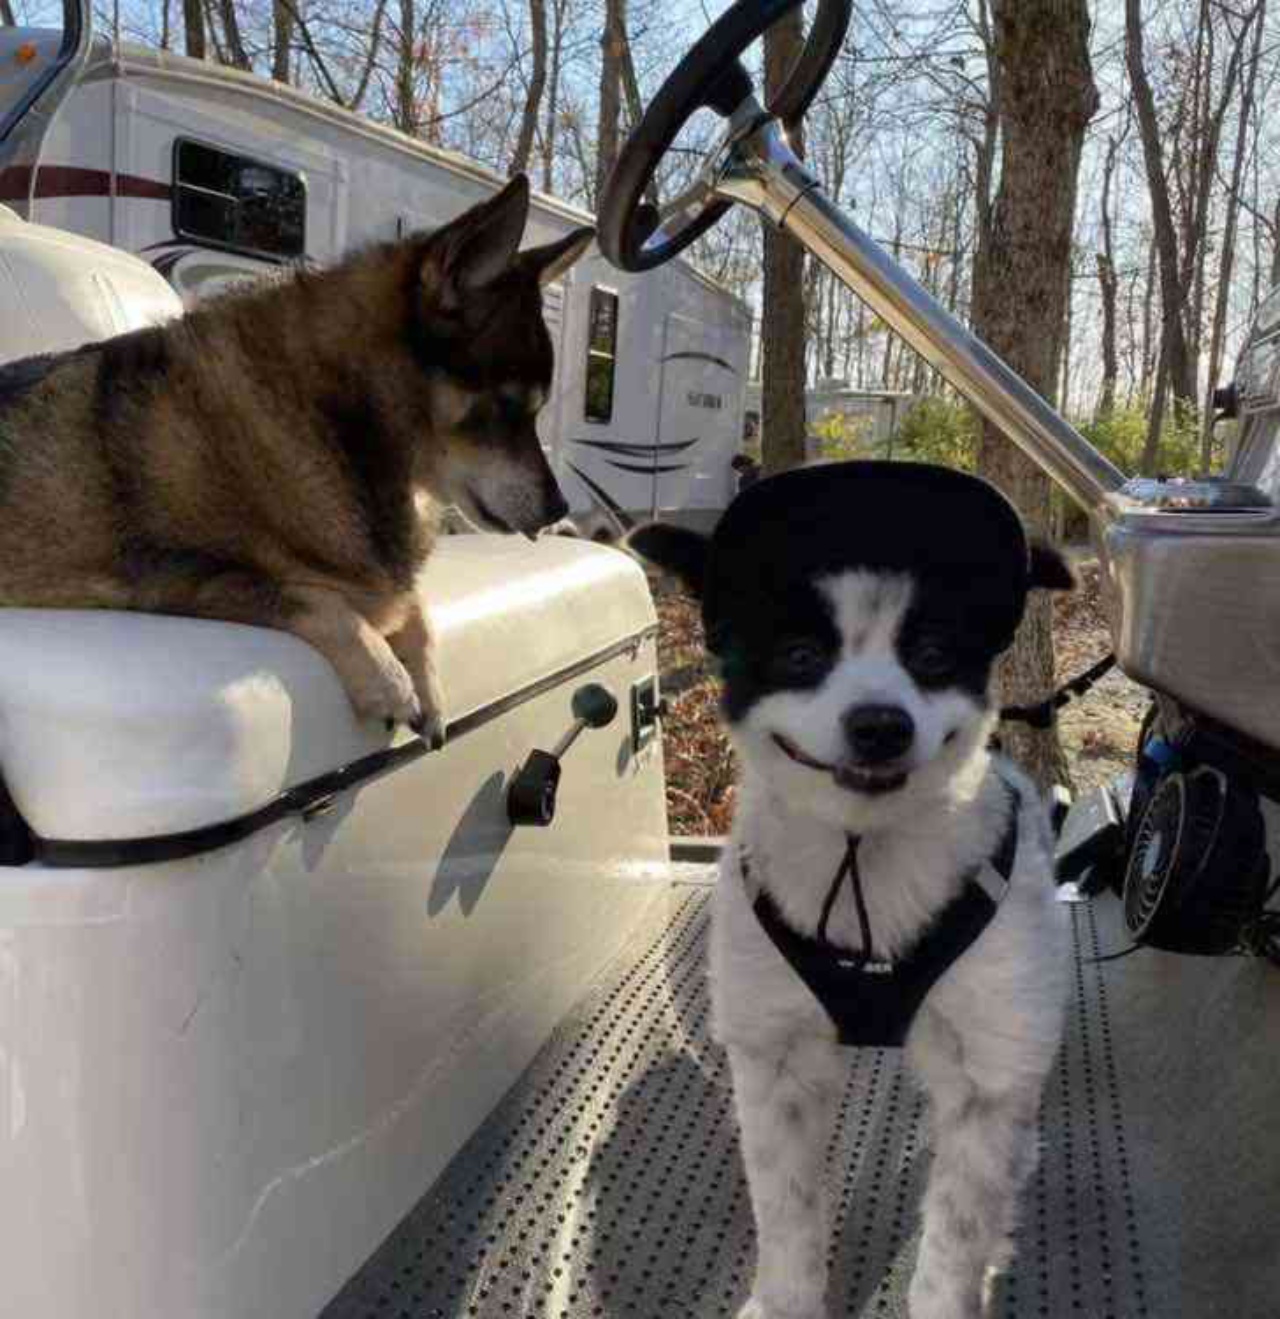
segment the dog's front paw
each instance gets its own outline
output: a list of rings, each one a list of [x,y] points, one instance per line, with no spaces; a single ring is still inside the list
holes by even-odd
[[[420,709],[419,717],[410,725],[432,750],[439,750],[445,745],[447,724],[444,711],[445,701],[442,686],[432,667],[425,666],[421,673],[414,674],[413,678]]]
[[[800,1308],[771,1306],[754,1293],[738,1313],[737,1319],[826,1319],[826,1309],[820,1302],[816,1308],[804,1306]]]
[[[918,1272],[913,1278],[908,1295],[908,1319],[981,1319],[990,1313],[982,1297],[977,1292],[956,1285],[923,1279]]]
[[[446,740],[446,722],[441,712],[437,711],[430,714],[423,712],[409,724],[411,728],[427,745],[430,750],[435,751],[443,748]]]
[[[385,657],[370,656],[371,663],[360,666],[359,672],[345,675],[348,694],[357,715],[362,718],[381,720],[390,725],[401,723],[411,726],[422,717],[422,709],[409,674],[389,651]]]

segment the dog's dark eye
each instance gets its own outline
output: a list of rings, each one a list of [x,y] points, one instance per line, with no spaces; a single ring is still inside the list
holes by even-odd
[[[909,668],[918,677],[928,680],[942,679],[950,675],[955,667],[955,656],[940,640],[932,638],[923,638],[912,647],[908,659]]]
[[[827,649],[815,640],[802,638],[785,641],[774,654],[774,667],[781,678],[797,681],[811,681],[821,678],[830,663]]]

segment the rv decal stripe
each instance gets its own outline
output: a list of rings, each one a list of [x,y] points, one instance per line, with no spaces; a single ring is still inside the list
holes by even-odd
[[[569,466],[596,499],[599,506],[614,517],[623,532],[636,526],[635,522],[610,495],[607,491],[574,464],[570,462]]]
[[[699,436],[689,441],[647,445],[627,442],[616,442],[581,439],[571,439],[572,443],[604,452],[620,454],[631,457],[638,457],[648,454],[662,452],[680,452],[696,445],[699,441]]]
[[[667,473],[688,470],[688,464],[662,464],[636,465],[619,462],[613,459],[607,459],[611,467],[624,471],[647,474],[658,473]]]
[[[112,175],[109,171],[68,166],[42,165],[37,167],[34,194],[31,189],[32,165],[18,165],[0,170],[0,201],[24,201],[33,196],[37,198],[64,198],[110,196],[112,192]],[[170,184],[129,174],[118,174],[114,176],[115,195],[167,201],[172,197]]]
[[[723,368],[734,374],[738,374],[736,368],[726,360],[718,356],[700,351],[691,351],[687,350],[670,353],[660,360],[665,362],[679,360],[698,360],[705,361]]]

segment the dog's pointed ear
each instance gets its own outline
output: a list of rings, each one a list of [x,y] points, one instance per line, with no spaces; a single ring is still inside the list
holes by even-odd
[[[664,523],[655,522],[641,526],[627,536],[623,544],[629,550],[675,576],[694,597],[702,599],[710,542],[708,538],[688,529]]]
[[[526,175],[518,174],[494,197],[472,208],[432,235],[424,257],[421,273],[423,285],[435,290],[445,305],[458,305],[466,295],[492,282],[510,268],[516,256],[526,223],[529,204],[529,185]]]
[[[535,274],[540,284],[544,286],[555,281],[578,261],[595,237],[595,229],[590,227],[581,227],[556,242],[528,250],[520,254],[520,264]]]
[[[1033,542],[1030,547],[1030,560],[1028,582],[1028,589],[1044,589],[1053,591],[1072,590],[1076,584],[1074,575],[1066,559],[1059,551],[1041,542]]]

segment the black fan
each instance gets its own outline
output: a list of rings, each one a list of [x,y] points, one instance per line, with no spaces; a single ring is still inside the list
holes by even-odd
[[[1263,904],[1268,872],[1263,821],[1255,793],[1232,784],[1217,770],[1205,765],[1189,771],[1167,773],[1152,791],[1134,831],[1124,882],[1124,908],[1127,927],[1136,941],[1171,951],[1209,955],[1226,954],[1238,948],[1243,930],[1255,920]]]

